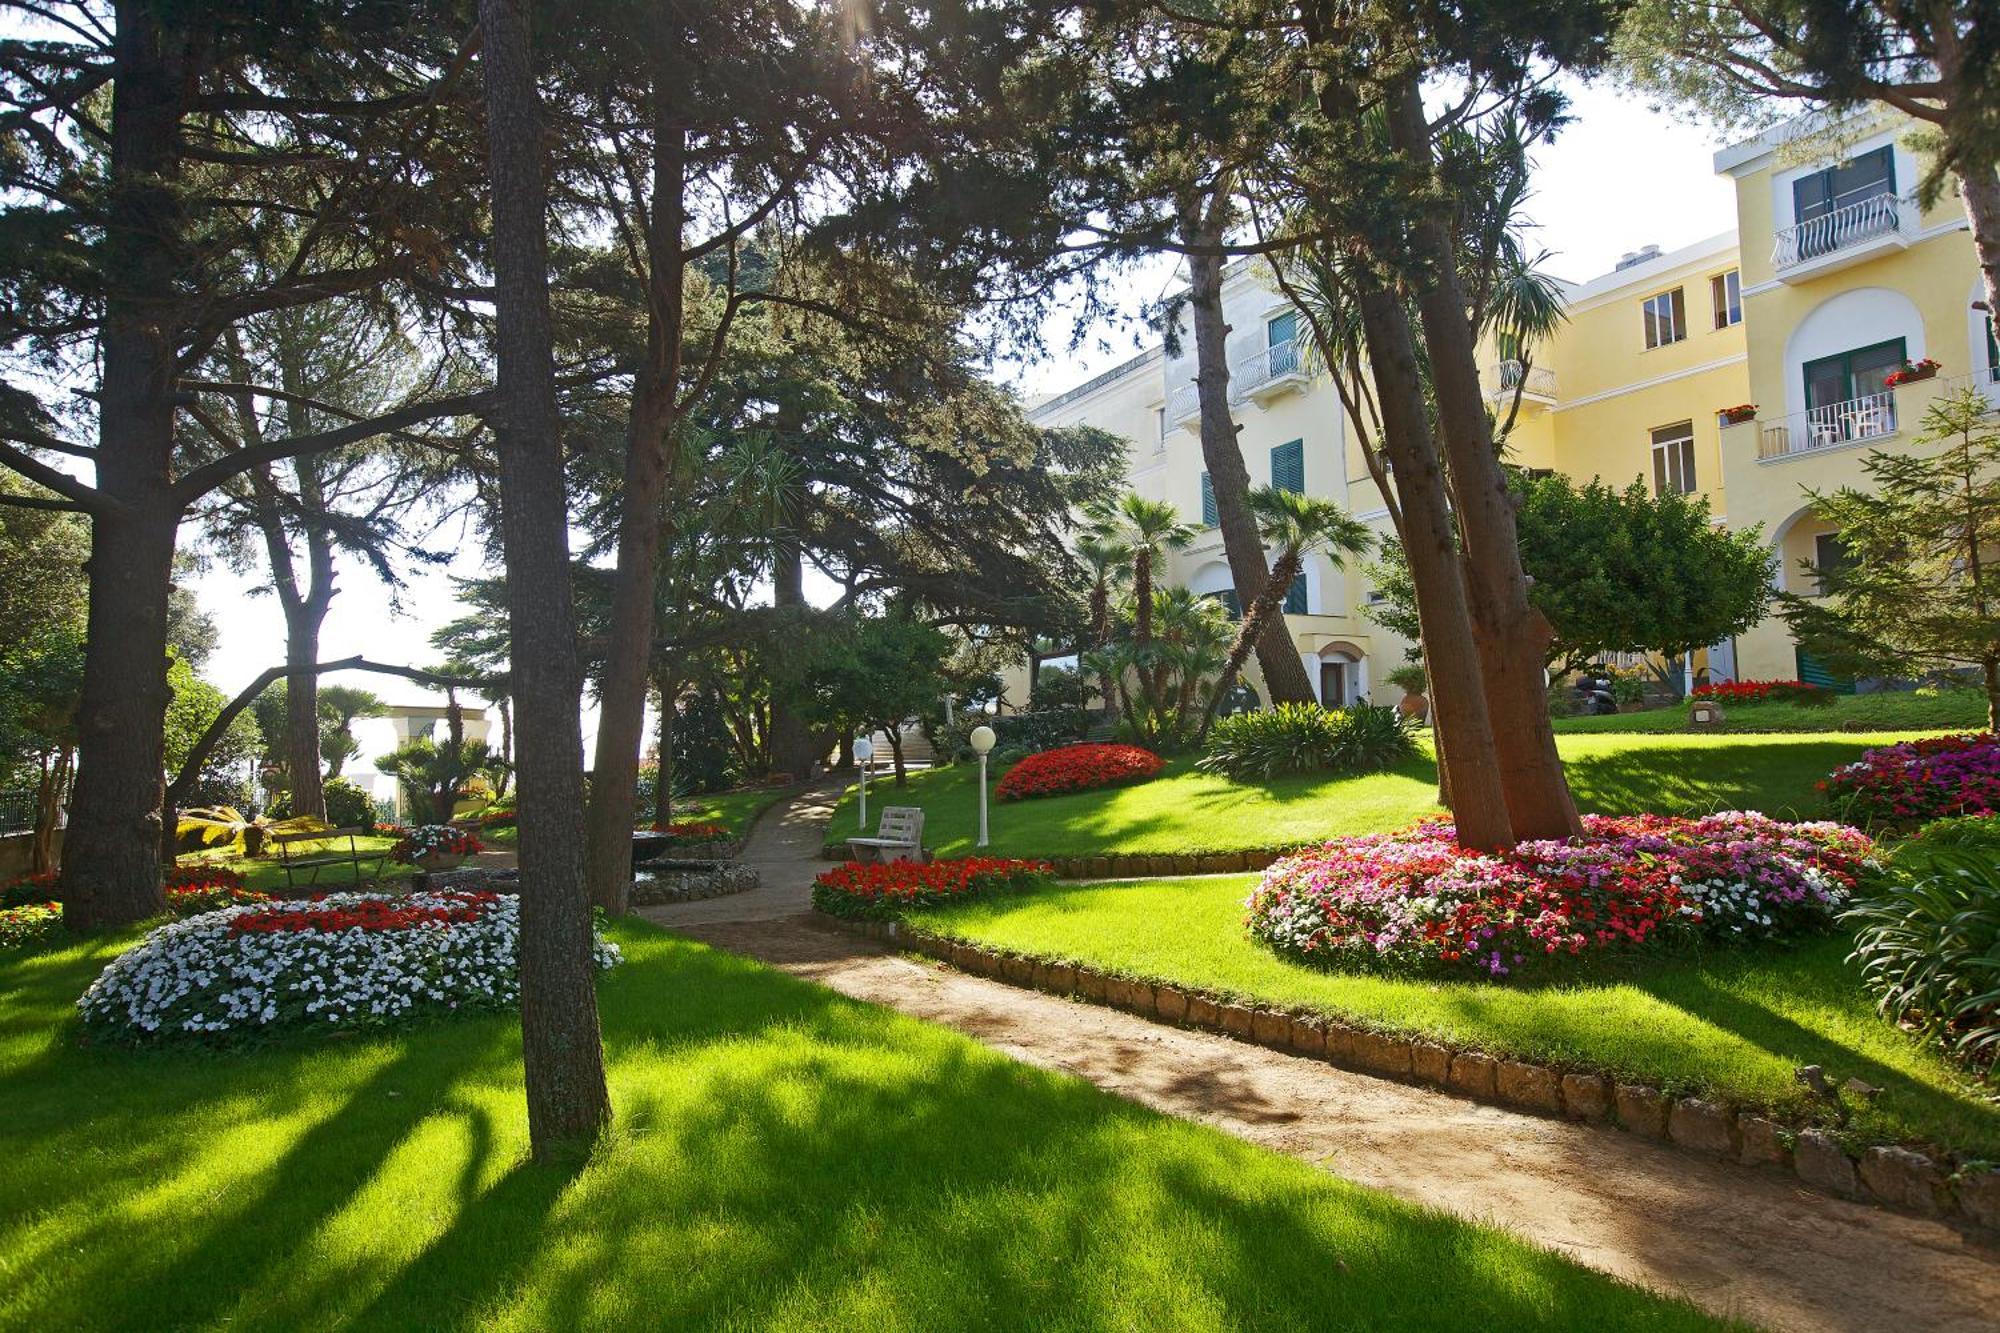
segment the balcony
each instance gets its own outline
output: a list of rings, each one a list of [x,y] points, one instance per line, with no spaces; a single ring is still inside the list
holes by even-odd
[[[1198,384],[1190,382],[1174,389],[1169,395],[1166,410],[1166,421],[1195,433],[1199,434],[1200,405]]]
[[[1251,399],[1262,406],[1290,392],[1302,392],[1308,387],[1298,340],[1290,339],[1265,348],[1236,365],[1231,372],[1236,392]]]
[[[1778,279],[1789,283],[1798,282],[1856,264],[1910,245],[1912,204],[1890,190],[1880,190],[1842,205],[1821,216],[1778,231],[1771,259]]]
[[[1898,431],[1898,413],[1894,390],[1886,389],[1845,401],[1832,403],[1777,419],[1758,422],[1758,462],[1775,462],[1892,436]]]
[[[1557,402],[1557,376],[1551,368],[1530,365],[1524,366],[1520,360],[1508,359],[1483,368],[1482,381],[1489,402],[1503,403],[1511,399],[1518,388],[1524,404],[1552,406]]]

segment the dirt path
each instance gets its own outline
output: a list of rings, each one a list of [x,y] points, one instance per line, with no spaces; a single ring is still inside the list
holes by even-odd
[[[1692,1299],[1713,1312],[1784,1329],[1991,1330],[2000,1307],[2000,1248],[1952,1227],[1812,1194],[1785,1177],[1704,1160],[1618,1132],[1528,1116],[1334,1068],[1326,1064],[970,976],[889,953],[875,943],[821,926],[804,913],[830,795],[810,792],[762,820],[744,854],[765,874],[762,888],[736,897],[644,911],[647,918],[857,997],[951,1026],[1024,1061],[1072,1073],[1159,1111],[1211,1124],[1359,1183],[1509,1230],[1603,1271]]]

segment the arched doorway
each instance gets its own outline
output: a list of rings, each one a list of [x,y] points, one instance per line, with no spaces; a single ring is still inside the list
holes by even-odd
[[[1321,704],[1329,708],[1344,707],[1366,697],[1368,686],[1366,675],[1366,656],[1362,649],[1350,642],[1338,641],[1320,648],[1318,656],[1319,662],[1318,687]]]

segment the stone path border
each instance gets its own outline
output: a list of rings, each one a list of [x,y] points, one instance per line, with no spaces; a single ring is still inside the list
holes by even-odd
[[[848,921],[814,913],[824,923],[927,956],[979,977],[1115,1008],[1164,1023],[1199,1028],[1265,1047],[1319,1059],[1343,1069],[1417,1084],[1534,1114],[1610,1125],[1708,1157],[1791,1172],[1804,1186],[1839,1197],[2000,1231],[2000,1168],[1971,1168],[1953,1173],[1924,1154],[1902,1147],[1871,1147],[1854,1159],[1825,1129],[1792,1129],[1772,1119],[1699,1098],[1672,1098],[1658,1089],[1420,1040],[1386,1035],[1313,1015],[1247,1006],[1191,989],[1140,981],[1084,967],[947,939],[897,922]]]

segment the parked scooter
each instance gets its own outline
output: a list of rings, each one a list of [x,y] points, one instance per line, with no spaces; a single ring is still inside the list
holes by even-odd
[[[1595,716],[1616,714],[1618,709],[1612,686],[1614,682],[1606,675],[1586,670],[1579,677],[1574,687],[1577,698],[1577,710],[1584,715]]]

